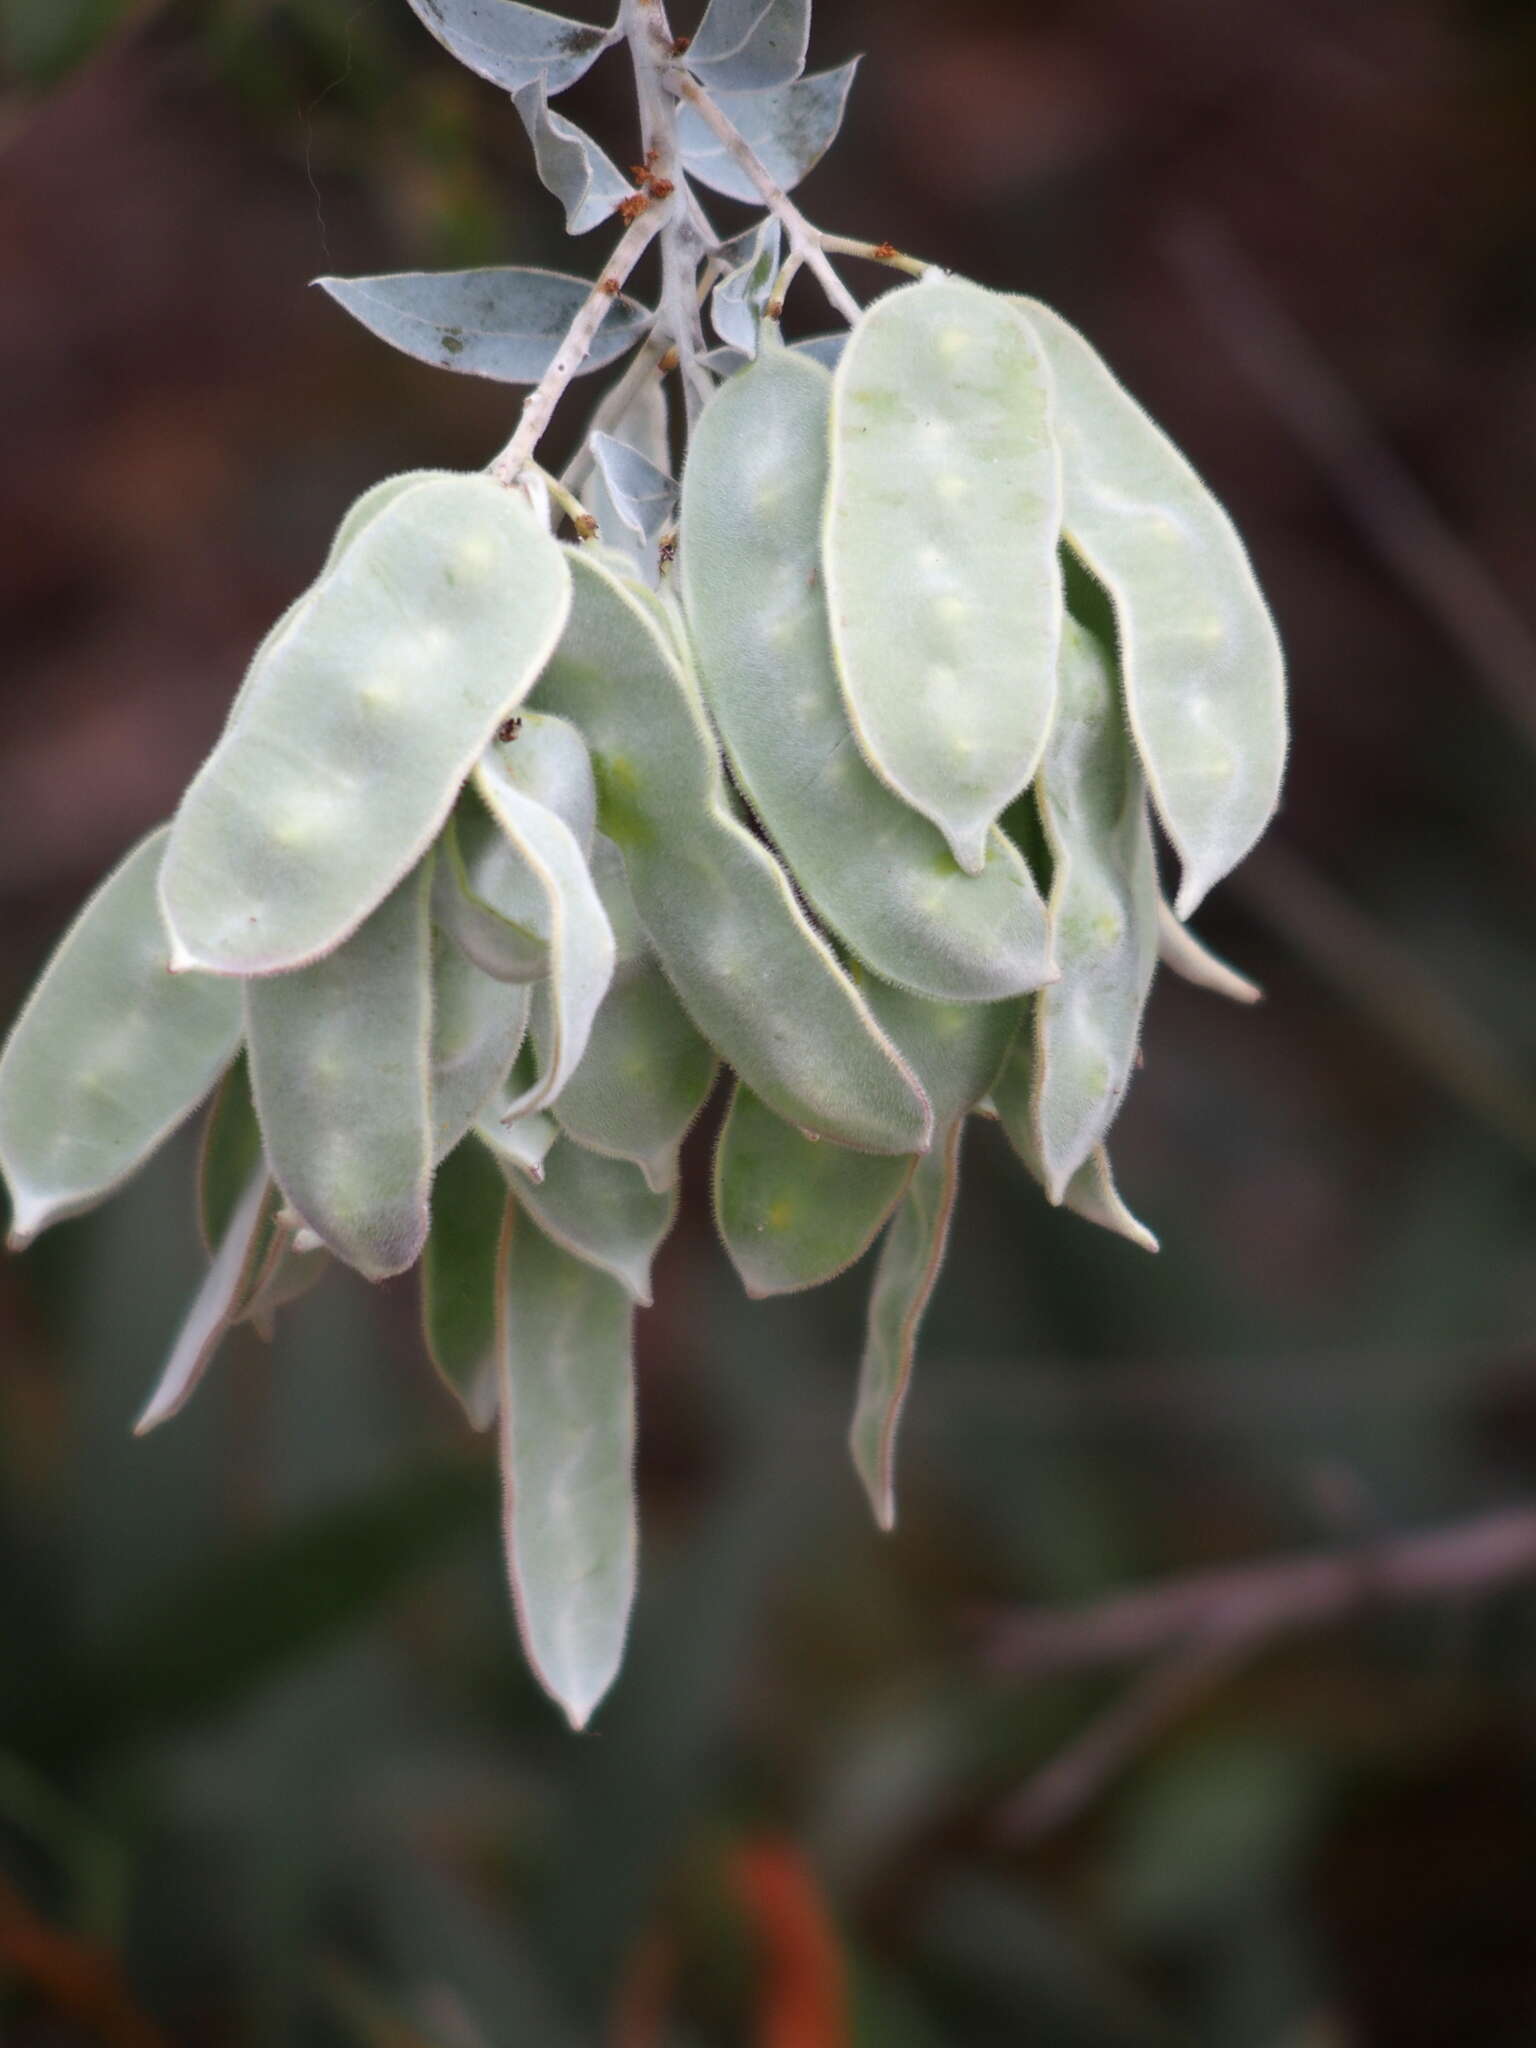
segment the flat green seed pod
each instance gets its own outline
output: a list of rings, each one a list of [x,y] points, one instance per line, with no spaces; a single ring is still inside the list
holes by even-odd
[[[498,1300],[503,1525],[509,1581],[524,1647],[533,1673],[579,1730],[613,1682],[621,1661],[635,1587],[637,1540],[634,1481],[633,1305],[619,1283],[558,1247],[512,1205]]]
[[[414,1265],[427,1235],[432,1158],[430,1083],[431,979],[429,859],[396,888],[341,948],[307,968],[246,984],[247,1041],[255,1098],[273,1174],[293,1212],[341,1259],[372,1280]]]
[[[96,890],[62,940],[11,1029],[0,1057],[0,1166],[11,1197],[10,1244],[19,1250],[49,1224],[95,1206],[135,1172],[208,1093],[238,1050],[242,1023],[238,988],[204,976],[172,977],[155,898],[156,878],[169,834],[163,826],[143,840]]]
[[[932,1131],[928,1107],[904,1062],[879,1032],[863,1000],[806,918],[772,855],[732,813],[717,752],[691,679],[648,609],[600,565],[579,554],[570,559],[574,594],[571,623],[538,688],[538,703],[571,718],[586,736],[598,781],[600,826],[622,850],[634,898],[658,958],[695,1025],[763,1101],[788,1121],[859,1149],[900,1154],[925,1149]]]
[[[220,1081],[208,1106],[201,1131],[195,1177],[195,1204],[199,1236],[205,1253],[212,1259],[221,1243],[252,1176],[263,1162],[262,1138],[251,1092],[247,1062],[242,1052]]]
[[[486,1147],[473,1138],[459,1145],[441,1164],[433,1186],[431,1224],[422,1258],[420,1287],[423,1337],[432,1364],[476,1430],[487,1429],[495,1418],[498,1390],[496,1299],[504,1222],[509,1198],[504,1177]]]
[[[1043,1187],[1045,1178],[1034,1125],[1035,1067],[1033,1025],[1026,1019],[994,1085],[989,1102],[1012,1148]],[[1099,1144],[1066,1184],[1060,1204],[1084,1219],[1122,1236],[1151,1253],[1159,1249],[1157,1238],[1127,1208],[1116,1188],[1106,1147]]]
[[[1143,1012],[1157,961],[1157,873],[1142,770],[1124,727],[1112,653],[1091,631],[1069,615],[1062,637],[1057,715],[1036,786],[1036,800],[1052,858],[1050,913],[1060,979],[1036,997],[1034,1114],[1037,1148],[1048,1196],[1058,1204],[1075,1174],[1103,1138],[1119,1108],[1134,1069]]]
[[[890,1529],[895,1519],[894,1470],[896,1432],[914,1368],[918,1330],[942,1261],[957,1192],[961,1135],[967,1113],[985,1101],[1006,1060],[1029,1004],[1023,997],[985,1005],[938,1004],[871,980],[865,993],[881,1025],[914,1066],[933,1105],[941,1138],[920,1162],[888,1230],[876,1265],[850,1447],[881,1527]]]
[[[1083,337],[1044,304],[1022,297],[1014,300],[1045,350],[1055,381],[1064,477],[1064,530],[1071,547],[1104,586],[1114,604],[1127,710],[1160,819],[1183,865],[1177,915],[1187,919],[1206,894],[1251,848],[1276,810],[1287,743],[1283,655],[1273,623],[1232,520],[1177,449],[1125,391]]]
[[[676,1220],[677,1188],[658,1193],[648,1187],[640,1170],[630,1162],[593,1153],[575,1143],[563,1143],[546,1152],[541,1175],[527,1177],[517,1189],[519,1201],[548,1237],[578,1258],[617,1279],[637,1305],[648,1306],[652,1302],[651,1269],[656,1253]]]
[[[548,1155],[560,1137],[560,1128],[552,1116],[535,1110],[504,1124],[495,1112],[482,1118],[476,1126],[477,1134],[505,1171],[513,1169],[525,1179],[536,1182],[542,1180]]]
[[[570,600],[561,550],[518,497],[480,475],[417,482],[368,521],[309,599],[267,647],[225,734],[189,788],[178,812],[160,881],[175,966],[243,976],[284,973],[323,956],[342,942],[412,868],[441,829],[465,777],[503,719],[526,694],[558,637]]]
[[[876,777],[854,743],[833,659],[820,567],[832,380],[820,364],[767,344],[756,361],[717,392],[695,429],[684,480],[679,571],[702,685],[742,789],[815,909],[877,974],[934,998],[976,1003],[1035,988],[1049,978],[1045,907],[1024,860],[1000,830],[986,835],[981,872],[971,876],[958,867],[940,830]]]
[[[987,1094],[1009,1053],[1028,1004],[1022,997],[989,1004],[966,1005],[935,1003],[870,978],[864,984],[865,997],[882,1028],[911,1064],[934,1108],[936,1127],[941,1131],[964,1116]]]
[[[867,1331],[849,1440],[854,1464],[869,1497],[879,1528],[889,1531],[896,1520],[894,1470],[896,1433],[913,1374],[918,1333],[942,1265],[957,1197],[963,1118],[949,1125],[941,1142],[920,1162],[882,1245],[871,1289]]]
[[[190,1309],[166,1365],[134,1427],[135,1435],[145,1435],[185,1406],[208,1369],[225,1335],[243,1316],[261,1266],[264,1248],[270,1238],[274,1201],[272,1184],[263,1165],[251,1175]]]
[[[431,1074],[432,1150],[434,1161],[450,1155],[505,1083],[526,1035],[530,995],[528,987],[508,985],[483,973],[450,938],[438,931],[433,937]]]
[[[651,1189],[663,1192],[677,1181],[679,1148],[710,1096],[718,1064],[713,1051],[696,1031],[655,959],[648,957],[622,980],[617,977],[596,1017],[585,1054],[553,1109],[560,1127],[587,1149],[639,1165]]]
[[[773,1114],[744,1086],[738,1083],[717,1144],[713,1178],[714,1213],[723,1244],[749,1296],[755,1299],[812,1288],[832,1279],[863,1255],[899,1200],[912,1174],[912,1160],[857,1152],[809,1136]]]
[[[615,956],[614,938],[580,844],[565,820],[521,789],[507,763],[496,749],[483,756],[475,771],[475,785],[531,883],[527,921],[549,946],[550,972],[540,991],[547,997],[547,1023],[543,1038],[544,1058],[540,1075],[504,1112],[508,1120],[547,1106],[559,1095],[584,1054],[594,1019],[612,978]]]
[[[482,972],[504,982],[528,984],[545,978],[550,970],[548,940],[500,906],[515,907],[530,915],[537,899],[524,866],[470,784],[463,792],[439,840],[433,880],[433,918]]]
[[[1171,907],[1159,896],[1158,907],[1158,953],[1161,961],[1184,980],[1242,1004],[1253,1004],[1263,1000],[1263,989],[1208,949],[1177,917]]]
[[[967,873],[981,872],[994,820],[1033,778],[1051,721],[1062,598],[1057,553],[1061,522],[1060,464],[1052,427],[1051,379],[1038,345],[1006,300],[972,284],[936,275],[877,299],[854,328],[834,374],[830,476],[825,515],[825,571],[832,636],[850,720],[867,762],[903,799],[939,827]]]

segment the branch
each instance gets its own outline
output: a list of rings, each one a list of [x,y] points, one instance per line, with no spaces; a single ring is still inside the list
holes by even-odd
[[[516,432],[489,469],[500,483],[512,486],[530,460],[564,392],[583,365],[603,321],[631,272],[662,224],[655,209],[648,201],[643,210],[632,220],[588,296],[576,313],[546,373],[525,401]]]
[[[706,91],[685,70],[672,71],[669,82],[680,97],[686,99],[756,187],[767,209],[779,219],[789,241],[790,254],[814,272],[833,308],[851,325],[858,320],[861,309],[829,261],[821,236],[776,181],[748,143]]]
[[[1380,1542],[1346,1554],[1305,1554],[1245,1567],[1199,1573],[1076,1608],[1027,1610],[1003,1622],[987,1645],[988,1662],[1001,1672],[1028,1678],[1113,1665],[1196,1644],[1240,1646],[1247,1651],[1371,1608],[1485,1596],[1508,1584],[1536,1576],[1536,1508],[1505,1510],[1436,1531]]]

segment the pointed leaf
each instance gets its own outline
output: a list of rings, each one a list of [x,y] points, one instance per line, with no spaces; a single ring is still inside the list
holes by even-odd
[[[205,1252],[212,1259],[223,1240],[253,1174],[263,1163],[262,1139],[250,1087],[248,1066],[242,1051],[220,1081],[209,1104],[200,1135],[195,1187],[198,1232]]]
[[[619,28],[597,29],[512,0],[410,0],[412,8],[429,32],[460,62],[484,79],[513,93],[534,79],[542,77],[551,96],[568,89],[618,37]]]
[[[480,475],[417,484],[376,515],[264,657],[232,723],[182,799],[161,874],[161,906],[173,939],[173,963],[240,975],[280,973],[321,957],[354,931],[421,857],[441,829],[465,776],[501,721],[528,690],[558,637],[570,599],[562,552],[516,497]]]
[[[875,1269],[850,1442],[855,1467],[867,1490],[879,1527],[889,1531],[895,1524],[894,1460],[896,1431],[911,1381],[918,1335],[945,1254],[957,1195],[963,1118],[949,1125],[940,1143],[918,1163],[909,1189],[889,1228]]]
[[[768,215],[757,227],[722,248],[719,258],[730,266],[711,295],[711,320],[721,341],[751,359],[757,354],[760,325],[770,301],[782,258],[782,232],[776,216]]]
[[[1137,1058],[1142,1016],[1157,959],[1157,876],[1143,774],[1123,725],[1114,662],[1108,646],[1074,617],[1066,618],[1061,645],[1057,715],[1035,790],[1053,866],[1050,906],[1054,950],[1062,977],[1036,998],[1034,1129],[1047,1192],[1054,1203],[1105,1136],[1120,1106]]]
[[[1263,989],[1211,951],[1177,917],[1169,905],[1158,897],[1158,950],[1160,959],[1175,973],[1191,983],[1243,1004],[1252,1004],[1263,1000]]]
[[[804,78],[774,90],[713,94],[717,104],[777,184],[788,191],[809,173],[836,137],[858,65],[857,58],[838,69]],[[758,205],[763,199],[758,187],[691,107],[685,104],[679,110],[678,132],[685,168],[692,177],[728,197]]]
[[[1034,776],[1051,722],[1062,600],[1059,564],[1060,466],[1052,432],[1050,381],[1040,351],[1007,300],[965,282],[936,275],[878,298],[854,328],[834,376],[824,560],[832,639],[850,719],[863,756],[884,782],[941,829],[965,871],[980,872],[993,823]]]
[[[508,1120],[544,1106],[556,1099],[583,1056],[595,1016],[612,977],[615,953],[613,936],[577,837],[560,816],[523,790],[508,750],[490,749],[475,769],[476,787],[527,873],[533,898],[526,919],[549,944],[550,976],[540,987],[549,1008],[542,1076],[504,1112]]]
[[[438,932],[432,946],[432,1038],[431,1061],[432,1157],[439,1162],[452,1153],[505,1083],[525,1037],[529,1005],[528,987],[513,987],[482,972],[453,941]]]
[[[155,899],[156,881],[169,833],[162,826],[133,849],[91,897],[59,945],[11,1030],[0,1057],[0,1163],[12,1203],[10,1243],[19,1249],[49,1224],[94,1206],[134,1173],[207,1094],[236,1053],[242,1029],[238,989],[202,976],[173,977]]]
[[[697,426],[685,474],[680,545],[680,580],[704,689],[741,787],[815,908],[877,974],[942,1000],[984,1001],[1038,986],[1048,973],[1045,907],[1025,863],[1002,832],[989,835],[983,872],[973,878],[960,871],[939,832],[871,774],[853,741],[833,662],[820,567],[830,381],[823,368],[771,346],[713,397]]]
[[[508,1198],[506,1183],[493,1157],[476,1138],[460,1144],[441,1164],[433,1186],[431,1223],[421,1265],[422,1328],[428,1355],[446,1386],[460,1403],[473,1429],[484,1430],[494,1421],[498,1392],[496,1295],[501,1267],[501,1245]]]
[[[782,872],[764,846],[733,816],[713,739],[674,643],[650,607],[589,556],[576,555],[570,563],[577,595],[570,626],[539,685],[538,703],[569,716],[587,736],[598,781],[601,829],[621,847],[635,901],[663,967],[697,1026],[765,1102],[790,1121],[864,1150],[904,1153],[923,1149],[931,1133],[927,1105],[902,1061],[877,1030],[862,999],[802,913]]]
[[[224,1336],[242,1318],[269,1234],[273,1205],[272,1185],[264,1165],[250,1176],[157,1384],[133,1428],[136,1435],[144,1435],[179,1411],[188,1401],[208,1369]]]
[[[335,1254],[372,1280],[405,1270],[418,1258],[427,1232],[431,1164],[430,1058],[431,1000],[429,901],[429,861],[403,882],[340,949],[310,967],[246,984],[247,1036],[255,1098],[273,1173],[290,1207]]]
[[[572,321],[592,292],[590,281],[538,268],[502,267],[467,271],[403,273],[349,278],[323,277],[314,281],[375,336],[415,359],[432,366],[512,384],[536,384],[550,366]],[[654,316],[631,298],[619,294],[612,301],[577,374],[587,374],[610,363],[631,348],[648,329]]]
[[[657,550],[664,533],[676,525],[678,490],[675,480],[634,448],[601,431],[589,437],[593,458],[603,489],[602,509],[595,511],[604,538],[627,553],[651,585],[657,580]]]
[[[832,1279],[863,1255],[899,1200],[911,1176],[913,1160],[862,1153],[810,1137],[773,1114],[744,1086],[738,1083],[717,1146],[713,1184],[715,1216],[723,1244],[749,1295],[753,1299],[809,1289]]]
[[[515,106],[533,145],[537,170],[542,183],[560,200],[566,211],[566,231],[573,236],[584,234],[611,217],[619,204],[635,192],[631,183],[589,136],[570,120],[549,110],[546,82],[542,75],[513,94]]]
[[[677,1206],[676,1187],[660,1193],[649,1188],[640,1170],[630,1162],[595,1154],[575,1143],[563,1143],[547,1152],[543,1173],[518,1187],[518,1199],[548,1237],[578,1258],[617,1279],[637,1305],[648,1306],[652,1301],[651,1269],[657,1250],[674,1224]]]
[[[1045,1180],[1034,1123],[1035,1064],[1033,1023],[1026,1018],[991,1093],[991,1105],[1010,1144],[1033,1176],[1044,1186]],[[1130,1212],[1118,1194],[1106,1149],[1100,1144],[1069,1181],[1062,1196],[1062,1206],[1152,1252],[1158,1251],[1158,1239]]]
[[[1126,707],[1160,819],[1184,866],[1176,912],[1186,919],[1216,882],[1240,861],[1263,832],[1277,805],[1287,741],[1283,655],[1273,623],[1232,520],[1175,447],[1120,385],[1082,336],[1038,300],[1016,299],[1051,365],[1057,393],[1057,430],[1063,458],[1066,538],[1114,602]]]
[[[510,1585],[526,1653],[535,1675],[579,1730],[609,1688],[621,1662],[635,1586],[637,1545],[633,1471],[635,1439],[631,1304],[619,1283],[557,1247],[527,1218],[513,1214],[499,1292],[501,1458],[504,1489],[504,1535]]]
[[[712,93],[756,92],[786,84],[799,77],[804,65],[809,36],[810,0],[711,0],[687,51],[687,66]]]

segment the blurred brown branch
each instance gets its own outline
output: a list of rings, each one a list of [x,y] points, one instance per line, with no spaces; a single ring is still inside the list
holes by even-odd
[[[1368,1545],[1340,1554],[1302,1555],[1252,1566],[1195,1574],[1075,1609],[1026,1611],[1003,1624],[988,1646],[989,1661],[1009,1674],[1032,1679],[1154,1656],[1161,1660],[1026,1783],[1003,1807],[998,1830],[1007,1841],[1035,1842],[1069,1822],[1145,1749],[1211,1691],[1279,1638],[1375,1607],[1484,1595],[1536,1574],[1536,1509],[1503,1511],[1441,1530]]]
[[[137,2004],[122,1975],[117,1957],[108,1949],[46,1921],[15,1886],[0,1873],[0,1975],[18,1978],[54,2015],[87,2029],[90,2037],[114,2048],[168,2048],[167,2038]]]
[[[1196,1573],[1076,1608],[1027,1610],[1008,1618],[995,1630],[987,1647],[988,1660],[997,1670],[1028,1679],[1124,1662],[1178,1648],[1224,1643],[1252,1651],[1284,1635],[1319,1627],[1371,1607],[1482,1596],[1536,1574],[1536,1508],[1501,1511],[1443,1529],[1377,1542],[1343,1553],[1300,1554],[1248,1566]]]

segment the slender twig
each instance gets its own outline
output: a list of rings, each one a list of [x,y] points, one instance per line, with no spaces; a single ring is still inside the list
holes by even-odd
[[[1536,749],[1536,632],[1434,506],[1425,490],[1375,433],[1363,409],[1271,293],[1226,229],[1208,217],[1190,215],[1169,242],[1169,252],[1242,371],[1327,475],[1371,547],[1436,621],[1527,744]]]
[[[513,485],[533,453],[569,383],[581,369],[604,320],[620,290],[662,224],[656,209],[649,205],[630,222],[600,276],[573,319],[546,373],[525,401],[516,432],[489,469],[498,482]]]
[[[821,246],[826,252],[875,262],[885,267],[901,271],[915,278],[922,278],[939,267],[923,260],[901,252],[888,242],[875,244],[846,237],[823,233],[820,237]]]
[[[1174,1653],[1158,1664],[1053,1757],[1005,1803],[996,1820],[997,1833],[1006,1841],[1033,1844],[1064,1827],[1141,1754],[1211,1691],[1224,1682],[1252,1653],[1255,1646],[1248,1638],[1217,1636]]]
[[[992,1634],[988,1661],[1005,1673],[1028,1678],[1117,1664],[1203,1641],[1270,1643],[1283,1636],[1328,1625],[1365,1607],[1452,1600],[1491,1592],[1536,1575],[1536,1508],[1504,1510],[1430,1532],[1379,1541],[1356,1551],[1294,1555],[1244,1567],[1201,1572],[1074,1608],[1029,1610],[1009,1618]]]
[[[600,538],[599,522],[562,480],[540,466],[530,464],[542,482],[549,495],[564,516],[570,521],[578,540],[584,543]]]
[[[716,102],[687,72],[679,69],[669,73],[669,81],[677,95],[688,102],[755,186],[766,207],[779,219],[788,237],[791,253],[797,253],[817,278],[833,308],[852,325],[859,318],[860,308],[825,254],[824,238],[808,221]]]
[[[1276,1559],[1254,1566],[1199,1573],[1073,1609],[1027,1611],[1006,1621],[989,1643],[989,1660],[1002,1671],[1031,1680],[1154,1657],[1159,1661],[1006,1802],[996,1825],[1005,1840],[1034,1843],[1068,1823],[1195,1705],[1282,1637],[1347,1618],[1367,1608],[1484,1597],[1536,1574],[1536,1509],[1501,1511],[1427,1534],[1371,1542],[1351,1551]]]
[[[660,322],[677,349],[686,416],[690,426],[714,387],[697,359],[702,351],[696,284],[699,259],[705,250],[690,212],[677,131],[677,101],[670,88],[673,40],[662,0],[623,0],[621,16],[634,70],[647,184],[661,212],[662,284]]]

